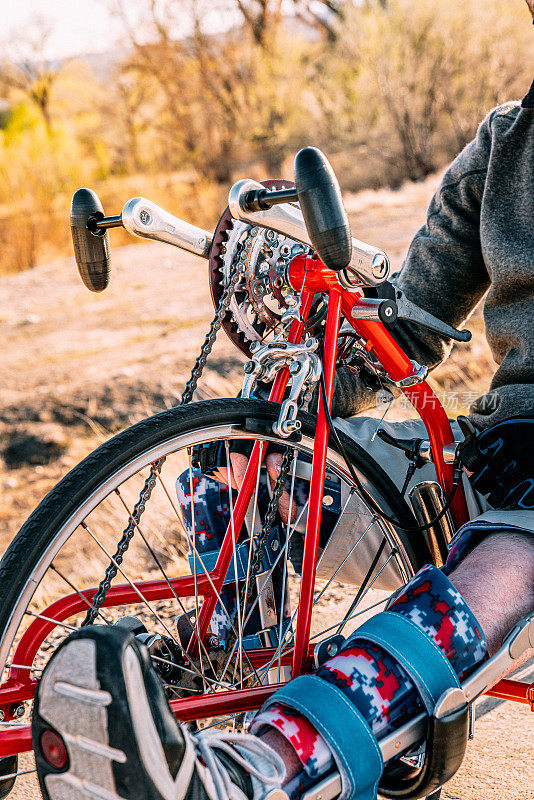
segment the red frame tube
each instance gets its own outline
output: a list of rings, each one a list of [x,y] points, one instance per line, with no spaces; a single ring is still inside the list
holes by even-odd
[[[318,416],[315,437],[309,500],[308,521],[304,545],[303,561],[292,670],[292,676],[296,677],[309,667],[308,654],[308,646],[315,581],[315,566],[317,562],[324,482],[329,433],[329,429],[321,394],[319,398]],[[330,289],[324,342],[323,365],[327,399],[331,408],[332,401],[341,307],[341,294],[338,290]]]
[[[244,521],[246,511],[250,502],[256,481],[260,450],[259,441],[254,446],[236,502],[234,509],[234,521],[233,530],[237,537]],[[229,523],[214,569],[210,574],[217,592],[221,592],[224,580],[229,568],[233,550],[233,536],[231,523]],[[307,291],[303,291],[301,301],[301,315],[304,322],[296,321],[292,324],[288,338],[291,343],[298,343],[304,331],[304,324],[307,319],[313,300],[313,294]],[[199,616],[199,634],[201,639],[205,638],[217,601],[216,593],[212,590],[203,603]],[[281,402],[289,379],[289,370],[285,368],[278,373],[273,385],[269,399],[275,402]],[[195,656],[197,652],[198,643],[193,639],[190,652]]]

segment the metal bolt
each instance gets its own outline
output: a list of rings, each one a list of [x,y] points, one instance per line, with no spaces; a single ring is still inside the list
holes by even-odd
[[[285,244],[280,247],[280,251],[281,255],[286,256],[290,254],[291,252],[291,248],[286,244]]]
[[[306,340],[305,345],[307,348],[311,348],[315,345],[316,341],[314,338],[310,338]]]
[[[259,341],[254,341],[256,342],[252,342],[250,346],[250,349],[252,353],[256,352],[261,346],[261,345]]]
[[[23,703],[22,703],[18,705],[13,705],[10,710],[13,717],[19,719],[24,716],[25,712],[25,707]]]
[[[152,220],[152,217],[148,209],[142,209],[139,213],[139,217],[140,221],[143,225],[147,225],[151,224]]]
[[[280,429],[280,433],[284,436],[288,436],[297,431],[301,429],[301,422],[298,420],[286,420],[281,424]]]
[[[276,237],[277,235],[275,231],[269,228],[266,232],[266,237],[265,237],[267,241],[273,241]]]
[[[389,306],[385,308],[384,313],[386,317],[391,317],[393,313],[393,309]]]
[[[246,362],[243,369],[246,374],[251,374],[254,372],[256,364],[253,360],[249,360],[251,361]]]
[[[273,283],[276,288],[280,288],[283,286],[284,282],[283,278],[279,276],[279,277],[276,278]]]
[[[271,543],[271,547],[272,551],[276,552],[279,548],[280,544],[278,540],[276,539],[274,539]]]
[[[214,648],[214,649],[219,647],[220,643],[219,639],[216,635],[211,635],[208,640],[208,643],[209,647]]]
[[[333,497],[327,495],[323,497],[323,505],[328,506],[332,505],[333,501]]]
[[[288,307],[293,308],[298,305],[298,298],[293,295],[287,295],[285,298],[285,302]]]
[[[5,718],[5,713],[4,711],[0,709],[0,722],[3,722]]]
[[[374,277],[378,279],[384,278],[388,274],[389,268],[389,262],[386,256],[379,254],[374,257],[371,267],[371,270]]]
[[[302,365],[300,362],[293,361],[289,367],[289,370],[292,375],[296,375],[297,374],[301,371]]]

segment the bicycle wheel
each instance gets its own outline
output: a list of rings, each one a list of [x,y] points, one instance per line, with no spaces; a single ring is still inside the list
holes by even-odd
[[[264,401],[233,399],[202,402],[165,411],[122,432],[88,456],[49,493],[20,530],[0,562],[0,705],[6,722],[28,711],[37,678],[54,648],[72,630],[94,616],[96,624],[126,624],[141,629],[177,714],[183,719],[215,718],[215,723],[242,725],[243,692],[229,693],[284,680],[288,674],[299,592],[298,555],[307,503],[304,495],[312,454],[316,417],[302,413],[301,440],[288,442],[269,433],[280,406]],[[371,612],[430,558],[423,537],[410,537],[379,517],[361,497],[332,441],[327,456],[328,489],[323,498],[325,522],[315,593],[310,646],[323,640],[353,619]],[[231,441],[239,439],[288,449],[291,458],[287,490],[297,499],[296,485],[300,485],[301,503],[287,524],[277,521],[277,533],[268,541],[269,560],[254,577],[256,586],[246,602],[242,587],[251,570],[257,528],[263,516],[260,486],[266,483],[264,467],[257,471],[255,492],[248,510],[248,523],[235,536],[232,568],[227,575],[208,631],[195,658],[185,656],[188,623],[195,630],[203,597],[209,590],[210,550],[201,552],[199,534],[208,542],[212,534],[197,510],[195,536],[191,535],[190,516],[194,517],[199,473],[193,464],[195,447],[218,441],[227,458]],[[340,433],[340,438],[363,484],[380,506],[402,524],[414,524],[414,518],[387,474],[355,443]],[[96,592],[111,563],[117,572],[97,609]],[[190,485],[190,506],[178,502],[174,485],[179,475]],[[212,634],[222,615],[229,635],[226,643]],[[225,521],[232,523],[235,497],[229,493]],[[211,703],[223,692],[228,701],[213,714]],[[234,591],[234,608],[230,614],[227,593]],[[4,731],[0,725],[0,756]],[[128,548],[116,545],[128,539]],[[146,488],[153,476],[148,498]]]

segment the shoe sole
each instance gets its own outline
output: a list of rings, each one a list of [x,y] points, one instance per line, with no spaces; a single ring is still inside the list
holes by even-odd
[[[78,800],[83,797],[89,800],[126,800],[117,793],[113,771],[113,762],[125,763],[127,759],[124,751],[110,746],[108,736],[108,707],[112,701],[112,694],[101,689],[97,675],[97,643],[90,639],[77,639],[65,644],[50,664],[39,685],[39,716],[62,736],[69,756],[68,770],[61,773],[50,772],[42,777],[50,800]]]
[[[32,733],[38,775],[45,800],[177,800],[183,800],[191,782],[196,762],[194,749],[188,737],[176,730],[176,722],[157,676],[144,662],[148,655],[131,634],[112,627],[93,626],[75,632],[61,644],[43,672],[34,706]],[[57,770],[47,762],[40,746],[40,736],[45,727],[51,727],[63,738],[69,759],[65,770]],[[175,778],[170,772],[161,737],[165,730],[167,743],[183,749]],[[210,776],[200,767],[204,779],[211,785]],[[159,722],[156,726],[153,710]]]

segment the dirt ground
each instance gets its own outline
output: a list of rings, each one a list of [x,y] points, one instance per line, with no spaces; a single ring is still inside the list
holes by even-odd
[[[90,294],[81,283],[72,259],[66,259],[0,279],[0,334],[3,345],[0,411],[0,554],[4,550],[28,514],[64,473],[116,430],[177,401],[213,313],[206,262],[164,245],[141,243],[112,251],[113,272],[109,289],[101,295]],[[441,796],[450,800],[530,800],[534,799],[533,716],[525,707],[484,698],[480,703],[475,740],[470,743],[467,760]],[[398,191],[365,192],[346,198],[354,236],[385,248],[398,267],[414,233],[424,219],[424,210],[439,177],[435,175],[423,183],[407,185]],[[493,363],[483,336],[482,317],[475,315],[469,323],[475,334],[472,344],[456,348],[451,358],[435,375],[435,385],[441,393],[454,390],[460,399],[456,414],[489,385]],[[234,396],[241,383],[243,358],[222,333],[196,397]],[[27,776],[10,796],[15,800],[39,797],[34,777]],[[532,664],[525,672],[534,680]]]

